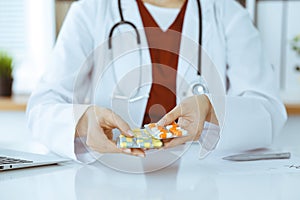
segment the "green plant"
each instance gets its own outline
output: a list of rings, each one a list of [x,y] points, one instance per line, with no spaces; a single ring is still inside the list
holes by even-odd
[[[13,58],[11,56],[4,52],[0,52],[0,77],[11,78],[12,76],[13,65],[12,67]]]
[[[298,35],[297,35],[292,39],[291,44],[293,50],[300,56],[300,34]]]

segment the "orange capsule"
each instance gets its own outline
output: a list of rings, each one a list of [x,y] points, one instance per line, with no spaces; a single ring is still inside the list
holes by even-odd
[[[182,136],[182,131],[178,130],[177,129],[176,136],[178,136],[178,137]]]
[[[174,121],[172,124],[172,129],[176,129],[178,126]]]
[[[162,133],[158,136],[162,139],[166,139],[167,137],[167,133],[165,132]]]
[[[174,135],[178,137],[182,136],[182,131],[175,129],[172,128],[172,131],[170,128],[170,132]]]
[[[167,130],[163,129],[160,129],[160,133],[162,133],[167,134]]]
[[[151,123],[147,126],[149,126],[149,128],[153,128],[157,125],[155,123]]]
[[[170,132],[173,134],[175,134],[173,133],[177,131],[176,127],[172,127],[171,129],[170,127]]]

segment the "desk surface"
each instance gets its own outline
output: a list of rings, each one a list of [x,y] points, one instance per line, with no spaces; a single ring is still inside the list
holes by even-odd
[[[198,160],[195,155],[198,153],[198,147],[194,145],[186,152],[182,158],[172,165],[156,172],[144,174],[131,174],[119,172],[109,168],[98,162],[90,165],[84,165],[73,162],[66,163],[61,165],[3,172],[0,173],[0,199],[6,200],[7,199],[54,199],[58,200],[63,199],[91,200],[96,199],[195,199],[202,199],[209,200],[213,199],[236,200],[255,200],[261,199],[274,200],[300,200],[300,170],[292,166],[300,166],[300,136],[299,129],[290,129],[290,131],[285,132],[274,142],[273,149],[279,149],[292,152],[292,159],[288,160],[246,162],[238,163],[229,162],[221,159],[227,152],[214,152],[211,156],[204,160]],[[299,118],[295,118],[294,122],[289,126],[294,127],[298,122]]]

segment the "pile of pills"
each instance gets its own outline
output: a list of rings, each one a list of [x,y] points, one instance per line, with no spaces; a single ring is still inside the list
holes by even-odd
[[[152,123],[144,125],[145,129],[133,129],[132,131],[134,136],[132,137],[127,137],[123,135],[120,135],[117,141],[117,144],[118,148],[146,148],[148,149],[159,148],[163,146],[163,144],[162,140],[165,139],[169,139],[173,138],[186,136],[188,134],[186,130],[179,127],[175,122],[170,125],[165,126],[165,127],[157,125],[156,123]]]
[[[166,127],[160,126],[155,123],[153,123],[145,125],[146,130],[155,138],[158,139],[167,139],[172,138],[185,136],[187,135],[187,131],[178,126],[174,121],[171,125],[167,125]]]
[[[163,146],[163,142],[161,140],[153,138],[147,131],[146,129],[134,129],[132,130],[134,137],[127,137],[123,135],[120,135],[117,141],[117,144],[118,148],[146,148],[150,149],[155,148],[159,148]]]

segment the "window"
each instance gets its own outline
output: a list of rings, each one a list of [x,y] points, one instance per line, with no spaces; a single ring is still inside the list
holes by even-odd
[[[14,58],[14,82],[13,89],[14,93],[30,93],[36,85],[42,74],[55,40],[55,0],[0,0],[0,50],[8,51]]]

